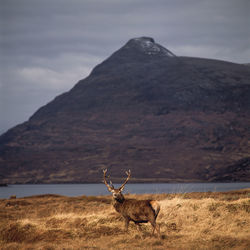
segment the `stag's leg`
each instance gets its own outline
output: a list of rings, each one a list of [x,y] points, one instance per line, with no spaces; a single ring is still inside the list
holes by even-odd
[[[130,219],[125,217],[124,220],[125,218],[125,231],[128,232],[128,228],[130,220],[128,220]]]
[[[160,225],[158,224],[156,224],[156,227],[155,227],[157,231],[158,237],[160,237]]]
[[[156,223],[155,222],[151,223],[151,224],[153,228],[152,234],[153,236],[156,228]]]
[[[153,228],[152,234],[153,236],[156,229],[158,236],[160,236],[160,228],[158,224],[156,224],[155,219],[154,221],[150,221],[151,224]]]

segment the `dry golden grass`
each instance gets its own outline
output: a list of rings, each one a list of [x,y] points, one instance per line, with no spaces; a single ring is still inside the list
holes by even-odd
[[[250,189],[225,193],[210,193],[172,194],[138,195],[126,195],[132,198],[146,199],[150,198],[160,200],[161,210],[157,220],[161,228],[161,238],[151,236],[151,224],[143,224],[141,233],[134,224],[130,222],[129,233],[124,232],[124,222],[120,215],[116,213],[111,204],[112,200],[110,196],[88,197],[84,196],[78,197],[67,197],[52,195],[35,196],[19,199],[0,199],[0,243],[1,249],[123,249],[241,249],[250,249]]]

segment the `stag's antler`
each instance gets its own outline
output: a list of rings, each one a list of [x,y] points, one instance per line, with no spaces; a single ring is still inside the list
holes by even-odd
[[[124,188],[126,183],[127,183],[130,178],[131,174],[131,172],[129,169],[127,172],[126,170],[127,177],[125,181],[121,186],[119,189],[121,191],[123,191]]]
[[[106,180],[106,175],[107,169],[104,169],[103,172],[103,180],[105,185],[107,186],[108,190],[109,191],[110,191],[111,193],[114,188],[111,181],[111,184],[112,186],[109,185]]]

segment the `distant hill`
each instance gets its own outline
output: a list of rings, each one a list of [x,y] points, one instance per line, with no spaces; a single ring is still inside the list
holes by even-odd
[[[142,37],[129,40],[125,45],[100,64],[96,66],[88,77],[78,82],[70,91],[59,96],[41,108],[26,122],[11,129],[0,137],[0,169],[3,183],[56,183],[79,182],[100,182],[103,168],[108,168],[114,180],[120,181],[120,177],[124,177],[124,170],[131,169],[132,173],[131,181],[150,182],[246,181],[250,181],[250,68],[244,65],[216,60],[176,56],[170,51],[155,42],[152,38]]]

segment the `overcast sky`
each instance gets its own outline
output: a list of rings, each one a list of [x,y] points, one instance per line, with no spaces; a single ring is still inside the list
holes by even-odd
[[[250,63],[250,0],[244,0],[66,0],[0,0],[0,133],[28,119],[38,108],[52,100],[56,96],[71,89],[77,81],[86,77],[94,66],[101,62],[126,43],[131,37],[149,36],[154,38],[156,42],[167,48],[177,55],[191,56],[220,59],[240,63]]]

